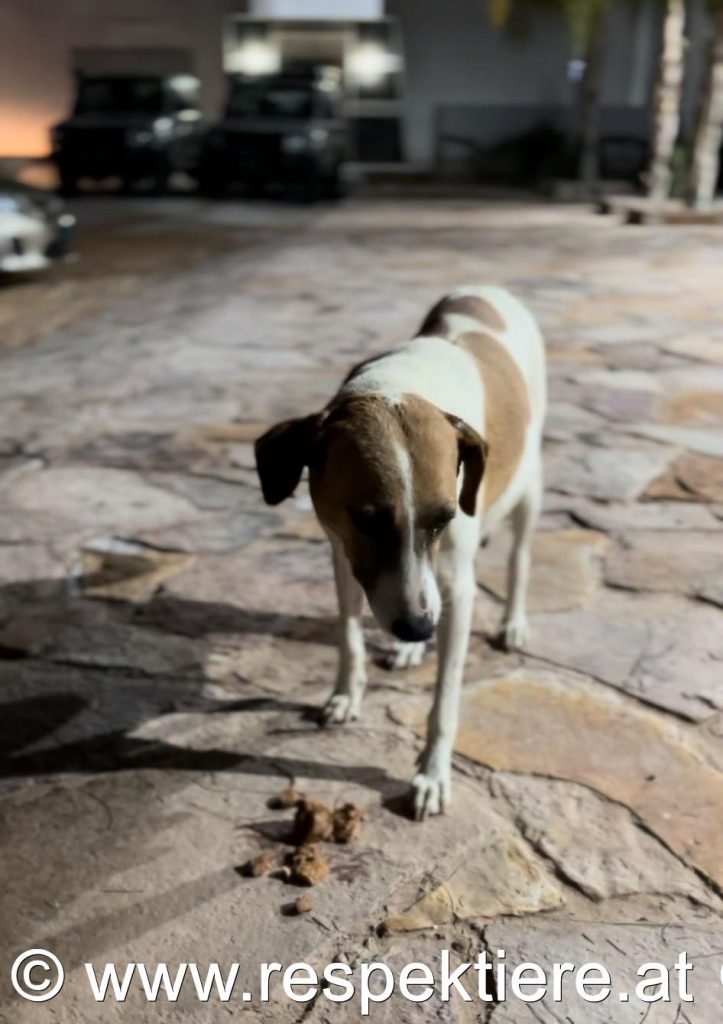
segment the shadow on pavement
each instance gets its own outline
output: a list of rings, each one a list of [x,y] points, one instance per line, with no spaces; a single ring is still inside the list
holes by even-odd
[[[243,644],[243,634],[251,633],[327,645],[334,643],[335,627],[333,620],[257,611],[161,595],[145,605],[72,596],[65,582],[41,580],[4,587],[0,595],[0,673],[12,667],[15,685],[3,690],[23,694],[0,705],[0,779],[75,773],[102,773],[146,769],[169,769],[194,772],[230,772],[246,775],[352,781],[386,795],[396,781],[383,770],[356,764],[337,764],[216,749],[191,749],[160,739],[132,736],[144,722],[179,710],[211,716],[269,711],[297,713],[303,723],[318,722],[318,707],[265,694],[221,700],[209,695],[204,667],[208,646],[203,640],[210,633],[236,635]],[[155,675],[144,674],[133,665],[133,649],[125,660],[125,648],[148,644],[156,653]],[[191,658],[178,667],[177,641],[192,640]],[[164,647],[170,650],[167,672],[158,671],[163,659]],[[63,735],[81,734],[64,743]]]

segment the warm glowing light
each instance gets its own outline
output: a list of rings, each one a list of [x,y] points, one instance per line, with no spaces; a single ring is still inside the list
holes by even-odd
[[[53,121],[59,120],[58,111],[44,111],[37,108],[25,109],[0,105],[0,155],[28,157],[45,156],[50,150],[49,128]]]
[[[236,50],[229,54],[227,61],[227,69],[233,72],[250,75],[272,74],[279,71],[281,65],[280,54],[277,48],[265,42],[255,41],[244,43]]]
[[[364,43],[353,49],[347,58],[346,65],[347,74],[351,80],[362,86],[373,86],[378,84],[389,74],[399,69],[400,64],[399,57],[378,45],[370,43]]]

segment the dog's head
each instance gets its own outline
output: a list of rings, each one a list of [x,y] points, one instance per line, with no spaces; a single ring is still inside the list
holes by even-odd
[[[313,504],[322,526],[340,542],[381,626],[405,642],[429,639],[439,620],[441,601],[433,570],[438,540],[460,506],[463,512],[473,516],[485,462],[486,444],[473,428],[415,395],[405,395],[394,401],[379,395],[349,396],[318,414],[277,424],[256,442],[256,461],[265,500],[274,506],[292,493],[307,465]]]

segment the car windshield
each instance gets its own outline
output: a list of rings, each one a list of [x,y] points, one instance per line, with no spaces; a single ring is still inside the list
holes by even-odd
[[[231,92],[228,105],[228,114],[233,117],[252,118],[280,118],[303,119],[311,117],[313,93],[311,89],[303,84],[291,83],[236,83]]]
[[[84,80],[81,85],[75,112],[81,114],[94,113],[117,113],[156,114],[162,111],[162,83],[156,78],[94,78]]]

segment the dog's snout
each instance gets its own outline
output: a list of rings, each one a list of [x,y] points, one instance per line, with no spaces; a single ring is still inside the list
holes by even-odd
[[[432,636],[435,627],[433,619],[427,615],[422,616],[415,616],[401,617],[394,619],[391,625],[391,633],[400,640],[407,642],[419,642],[428,640]]]

